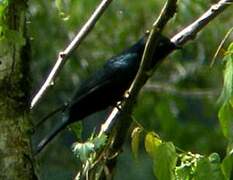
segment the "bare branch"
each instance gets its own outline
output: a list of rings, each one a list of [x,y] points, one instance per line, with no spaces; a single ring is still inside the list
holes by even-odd
[[[219,2],[213,5],[201,16],[195,21],[177,34],[171,39],[171,43],[172,42],[177,46],[183,46],[187,41],[195,39],[196,36],[198,32],[202,29],[212,20],[222,12],[228,7],[232,4],[233,0],[220,0]]]
[[[59,53],[58,58],[54,66],[51,71],[46,80],[40,89],[37,93],[33,98],[31,102],[30,108],[32,109],[38,102],[42,97],[48,89],[49,87],[53,85],[55,80],[63,66],[68,58],[73,52],[81,43],[82,41],[94,27],[96,23],[101,16],[107,8],[112,1],[113,0],[102,0],[100,4],[97,7],[94,12],[75,37],[65,50]]]

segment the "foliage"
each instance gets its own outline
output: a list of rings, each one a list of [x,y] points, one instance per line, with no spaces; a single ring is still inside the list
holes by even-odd
[[[5,21],[6,21],[6,13],[7,7],[9,3],[8,0],[1,0],[0,3],[0,39],[2,39],[4,35],[4,33],[7,28]]]
[[[172,142],[163,142],[157,137],[153,135],[155,134],[150,132],[146,135],[145,140],[145,148],[147,152],[151,157],[153,161],[153,169],[155,176],[159,179],[171,179],[171,180],[175,178],[174,169],[176,164],[177,158],[175,148]]]
[[[172,142],[163,142],[159,136],[153,132],[147,132],[145,136],[145,149],[148,154],[153,162],[153,169],[154,173],[158,180],[170,179],[183,180],[202,180],[206,179],[223,180],[230,180],[233,162],[232,149],[233,136],[232,132],[233,122],[233,117],[232,100],[233,96],[232,92],[233,84],[232,77],[233,79],[233,70],[232,66],[233,56],[233,43],[229,45],[228,49],[225,54],[224,60],[225,64],[224,77],[224,84],[222,92],[221,97],[223,103],[219,111],[219,121],[224,135],[228,140],[229,144],[225,158],[221,161],[220,155],[217,153],[213,153],[208,156],[206,155],[195,154],[181,150],[183,152],[178,153],[179,148],[176,148]],[[137,157],[139,136],[138,133],[142,133],[143,129],[136,127],[133,132],[132,137],[132,151],[135,157]]]
[[[7,23],[7,13],[9,13],[8,7],[10,6],[11,1],[9,0],[1,0],[0,3],[0,40],[2,43],[7,42],[12,44],[14,43],[20,46],[23,46],[25,44],[25,40],[22,34],[22,32],[18,31],[12,28],[15,28],[13,27],[9,27],[10,25],[10,23]],[[19,7],[22,8],[22,4],[19,4]],[[2,48],[5,48],[3,45]],[[19,13],[18,11],[17,13]]]
[[[228,50],[224,53],[226,54],[223,60],[225,62],[224,77],[224,83],[223,88],[219,101],[226,102],[230,100],[233,94],[233,83],[232,85],[233,79],[233,60],[232,56],[233,52],[233,42],[228,48]]]
[[[182,151],[178,148],[176,148],[172,142],[163,142],[157,135],[155,136],[154,132],[148,132],[145,137],[145,147],[146,151],[153,161],[153,167],[154,173],[158,180],[168,179],[185,180],[192,180],[190,179],[196,180],[213,179],[218,180],[229,179],[229,177],[225,176],[224,171],[222,168],[226,162],[224,162],[225,160],[221,163],[220,157],[218,153],[213,153],[208,156],[198,154],[194,154],[190,152],[184,152],[178,153],[177,150]],[[227,171],[229,171],[231,167],[227,166]],[[228,162],[229,163],[230,159]]]
[[[87,142],[81,143],[77,142],[73,144],[73,151],[75,155],[84,163],[87,161],[89,161],[93,162],[93,161],[95,158],[96,153],[101,147],[105,145],[107,137],[105,136],[107,135],[102,134],[102,135],[95,137],[91,137]]]
[[[133,156],[134,156],[135,160],[138,158],[138,153],[140,142],[140,136],[142,132],[141,128],[137,127],[139,128],[136,128],[133,130],[131,135],[132,139],[131,144]]]

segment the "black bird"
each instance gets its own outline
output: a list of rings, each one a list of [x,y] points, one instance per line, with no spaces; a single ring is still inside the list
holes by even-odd
[[[124,51],[118,55],[109,59],[104,66],[92,75],[87,80],[83,81],[69,104],[64,112],[64,116],[61,120],[51,132],[37,145],[36,150],[36,154],[40,152],[45,146],[48,143],[64,128],[68,125],[76,121],[81,120],[87,116],[101,110],[105,109],[110,106],[115,106],[118,101],[122,100],[124,93],[129,87],[135,76],[139,68],[145,45],[147,37],[146,35],[137,42],[129,48]],[[154,61],[154,65],[158,64],[160,61],[162,59],[177,47],[167,38],[162,35],[159,39],[159,46],[157,52],[153,55]]]

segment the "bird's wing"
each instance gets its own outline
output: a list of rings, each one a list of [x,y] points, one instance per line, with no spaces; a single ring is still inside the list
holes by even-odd
[[[92,92],[97,91],[103,87],[106,86],[111,85],[109,84],[113,83],[114,76],[118,71],[117,69],[112,69],[112,71],[106,70],[109,72],[105,72],[105,68],[103,71],[103,69],[99,71],[97,71],[94,75],[93,74],[89,80],[85,81],[81,84],[81,86],[72,99],[73,102],[78,102],[78,101],[92,93]]]
[[[101,90],[104,87],[108,87],[112,85],[116,85],[119,77],[120,75],[122,78],[122,73],[128,73],[129,69],[127,69],[127,63],[129,62],[124,59],[128,57],[128,60],[136,58],[136,54],[132,53],[134,54],[130,54],[130,58],[129,55],[125,54],[121,56],[115,57],[110,60],[105,64],[103,68],[95,73],[87,80],[83,82],[81,86],[72,99],[72,102],[77,102],[82,99],[86,97],[90,94],[95,91]],[[123,80],[120,81],[124,81],[124,78]]]

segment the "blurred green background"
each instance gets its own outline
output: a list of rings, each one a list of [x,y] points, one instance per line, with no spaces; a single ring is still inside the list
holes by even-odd
[[[214,151],[223,156],[225,152],[226,142],[219,127],[217,116],[218,108],[217,101],[222,85],[222,72],[223,66],[220,55],[214,66],[210,68],[212,58],[220,42],[233,23],[231,15],[233,8],[231,7],[212,22],[198,35],[196,39],[177,52],[169,56],[157,70],[140,94],[133,116],[145,129],[154,131],[167,141],[172,141],[175,145],[184,150],[207,155]],[[38,122],[41,118],[63,103],[69,100],[78,87],[80,82],[92,72],[103,64],[107,59],[133,44],[151,25],[159,13],[164,2],[151,0],[144,1],[138,0],[131,1],[127,0],[118,0],[113,2],[90,34],[72,56],[64,67],[54,86],[35,109],[32,114],[34,123]],[[88,18],[99,1],[91,0],[60,0],[54,1],[38,0],[29,2],[28,23],[28,28],[32,46],[32,65],[31,69],[33,77],[32,95],[36,92],[45,79],[56,59],[58,52],[64,49]],[[71,145],[75,141],[75,137],[70,130],[64,130],[37,158],[39,163],[38,172],[42,180],[65,180],[72,179],[78,170],[79,163],[71,151]],[[146,154],[142,143],[138,162],[134,160],[130,151],[130,136],[129,136],[117,164],[115,180],[132,179],[136,180],[147,179],[154,179],[150,160]],[[178,12],[166,29],[164,34],[171,37],[202,14],[208,7],[216,1],[212,0],[181,0],[179,3]],[[88,137],[99,121],[104,119],[107,115],[105,111],[87,118],[84,129],[84,136]],[[32,139],[35,144],[47,133],[60,117],[59,114],[38,129]]]

